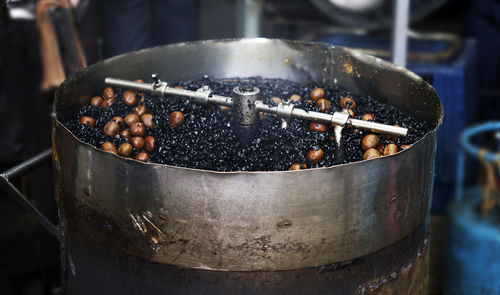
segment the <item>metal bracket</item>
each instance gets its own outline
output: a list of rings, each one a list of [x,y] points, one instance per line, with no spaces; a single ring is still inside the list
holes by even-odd
[[[200,104],[207,105],[209,102],[209,98],[212,91],[207,85],[203,85],[202,87],[196,90],[197,95],[195,96],[194,97],[195,102]]]
[[[277,116],[287,121],[292,117],[292,113],[294,108],[294,105],[288,102],[280,102],[277,106]]]
[[[293,108],[294,110],[294,105],[287,101],[285,102],[280,102],[277,107],[277,116],[281,118],[281,128],[283,129],[287,129],[289,120],[292,118]]]
[[[347,123],[349,119],[349,113],[347,112],[334,112],[332,115],[331,122],[332,124],[337,125],[344,127]]]

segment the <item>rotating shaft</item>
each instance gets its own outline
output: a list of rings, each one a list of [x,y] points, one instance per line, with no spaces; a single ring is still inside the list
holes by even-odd
[[[286,122],[293,118],[330,124],[338,126],[372,130],[379,133],[401,136],[407,136],[408,128],[394,126],[368,121],[351,118],[347,112],[335,112],[332,114],[310,111],[295,107],[293,103],[281,102],[276,106],[270,106],[264,103],[260,100],[255,100],[253,109],[256,113],[261,112],[275,114],[280,118]],[[153,84],[148,84],[113,78],[108,78],[105,78],[105,84],[120,87],[128,88],[150,93],[156,96],[181,96],[193,98],[197,103],[204,104],[212,104],[221,105],[239,108],[243,106],[235,106],[233,98],[212,94],[210,88],[205,86],[195,91],[193,91],[169,87],[167,83],[156,80]]]

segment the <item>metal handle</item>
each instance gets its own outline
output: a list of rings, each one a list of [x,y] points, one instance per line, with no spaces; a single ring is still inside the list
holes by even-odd
[[[46,150],[31,158],[0,174],[0,186],[15,200],[27,211],[33,215],[36,219],[48,232],[57,237],[58,237],[58,230],[56,225],[55,225],[44,215],[11,183],[11,179],[22,176],[44,164],[48,163],[51,158],[52,152],[51,148]]]

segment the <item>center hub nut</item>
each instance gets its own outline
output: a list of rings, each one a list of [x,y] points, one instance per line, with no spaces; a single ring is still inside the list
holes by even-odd
[[[243,144],[250,142],[256,132],[257,124],[259,116],[254,103],[260,98],[260,92],[259,88],[249,85],[241,85],[234,88],[233,91],[233,126],[237,134],[239,141]]]
[[[236,124],[243,125],[253,125],[257,122],[258,118],[258,112],[257,112],[254,104],[260,97],[260,90],[256,87],[249,85],[241,85],[234,88],[233,91],[233,110],[234,120]]]

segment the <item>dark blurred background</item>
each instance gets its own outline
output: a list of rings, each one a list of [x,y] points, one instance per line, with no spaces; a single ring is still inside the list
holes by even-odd
[[[4,171],[50,147],[50,111],[55,88],[64,78],[86,66],[115,55],[148,47],[192,40],[241,37],[267,37],[325,42],[355,48],[391,60],[391,53],[401,40],[393,36],[395,1],[377,0],[342,1],[338,0],[144,0],[54,0],[50,1],[2,0],[0,6],[0,139],[0,170]],[[475,123],[500,119],[500,0],[419,0],[411,1],[406,66],[424,78],[438,90],[445,110],[445,119],[439,135],[434,196],[432,208],[431,294],[447,293],[445,281],[450,278],[444,270],[447,242],[446,234],[447,228],[446,216],[448,205],[453,199],[456,182],[458,138],[466,127]],[[57,294],[60,290],[58,242],[12,199],[0,190],[0,294]],[[48,164],[16,180],[16,186],[53,222],[57,222],[57,210],[53,199],[51,170]],[[473,186],[476,181],[474,173],[466,174],[465,185]]]

